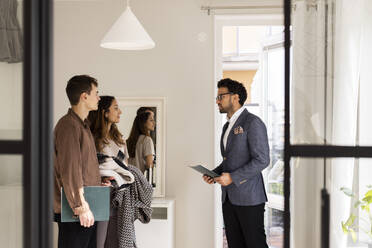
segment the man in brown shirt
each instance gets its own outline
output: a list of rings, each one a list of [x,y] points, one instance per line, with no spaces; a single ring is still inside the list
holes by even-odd
[[[96,248],[96,225],[94,221],[94,217],[84,197],[84,186],[101,186],[101,181],[94,139],[89,128],[89,124],[87,119],[90,110],[97,110],[99,99],[97,88],[97,80],[87,75],[79,75],[71,78],[68,82],[66,90],[71,106],[67,114],[59,120],[54,130],[54,139],[55,143],[54,150],[54,208],[55,218],[58,223],[59,231],[58,244],[58,248]],[[79,216],[80,222],[60,223],[61,203],[61,187],[63,187],[69,204],[75,215]]]

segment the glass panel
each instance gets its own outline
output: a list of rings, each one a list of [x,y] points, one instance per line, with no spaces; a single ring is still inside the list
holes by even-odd
[[[22,155],[0,155],[0,200],[0,241],[1,247],[22,248],[23,246],[23,200],[22,165]]]
[[[320,229],[321,191],[323,184],[323,167],[324,163],[323,159],[292,158],[291,163],[291,191],[290,195],[291,227],[291,247],[320,247]]]
[[[325,77],[326,69],[325,64],[326,52],[325,48],[324,11],[324,6],[318,10],[315,7],[309,6],[305,2],[301,3],[296,3],[296,7],[293,13],[293,57],[291,95],[291,144],[323,144],[326,136],[325,123],[326,114],[325,89],[326,82]],[[305,22],[308,18],[310,23]],[[308,30],[301,30],[304,28]],[[320,19],[322,15],[323,19]]]
[[[358,183],[358,196],[362,203],[359,207],[358,210],[359,235],[359,243],[367,243],[372,245],[372,217],[371,213],[372,201],[372,181],[371,177],[372,173],[372,159],[359,159],[359,170],[358,174],[359,178]]]
[[[284,229],[284,179],[284,164],[283,160],[284,138],[284,49],[277,40],[276,42],[270,42],[271,47],[278,47],[274,49],[264,48],[264,66],[267,94],[266,109],[267,129],[269,141],[271,162],[269,166],[264,172],[266,187],[268,198],[266,216],[266,230],[268,243],[270,247],[278,248],[283,247]]]
[[[370,247],[368,244],[372,245],[372,218],[370,211],[372,200],[372,159],[341,158],[330,160],[331,176],[330,180],[331,204],[331,228],[333,228],[333,232],[331,232],[331,247]]]
[[[330,197],[330,248],[353,248],[351,247],[366,248],[372,244],[372,219],[370,214],[370,210],[372,201],[372,159],[342,158],[316,159],[293,158],[291,165],[291,193],[290,197],[291,211],[291,247],[320,247],[321,231],[321,190],[324,185],[324,166],[326,163],[326,187]]]
[[[238,51],[237,50],[237,27],[233,26],[224,26],[223,29],[223,55],[225,56],[231,54],[236,55]]]
[[[372,100],[370,93],[372,89],[372,72],[369,65],[372,57],[372,17],[370,13],[372,6],[372,1],[360,2],[356,5],[349,1],[334,0],[336,1],[316,1],[318,4],[310,4],[306,1],[297,1],[293,10],[293,63],[291,93],[291,144],[322,144],[355,146],[356,145],[372,145],[372,133],[370,129],[372,122],[370,111]],[[328,7],[327,2],[335,3]]]
[[[239,35],[238,33],[239,39],[239,53],[242,54],[256,53],[262,49],[262,45],[261,43],[267,33],[268,28],[267,27],[259,26],[239,26],[238,29]],[[253,40],[252,37],[256,37]]]
[[[274,49],[269,49],[267,52],[267,79],[268,77],[267,86],[268,95],[267,106],[268,106],[267,113],[267,126],[271,155],[271,163],[268,169],[268,176],[267,180],[268,186],[268,193],[283,196],[284,166],[283,160],[284,142],[284,61],[284,47]]]
[[[268,217],[266,227],[267,241],[270,248],[279,248],[283,247],[284,237],[284,214],[283,216],[284,211],[273,208],[268,207],[267,209],[268,213]]]
[[[21,31],[22,17],[22,1],[11,0],[13,1],[2,1],[0,8],[0,15],[5,17],[0,21],[0,85],[1,83],[0,97],[1,101],[0,108],[1,117],[0,122],[0,140],[17,140],[22,139],[22,101],[23,97],[22,92],[22,73],[23,65],[22,61],[23,53],[23,43],[22,39],[23,35],[23,31]]]

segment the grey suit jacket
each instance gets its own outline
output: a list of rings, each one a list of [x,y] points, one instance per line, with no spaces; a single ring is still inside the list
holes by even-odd
[[[267,167],[270,161],[268,139],[265,125],[260,118],[250,113],[245,108],[229,132],[225,151],[223,144],[223,140],[224,132],[221,136],[221,153],[223,157],[223,162],[213,170],[219,174],[225,172],[230,173],[233,183],[225,187],[222,185],[222,202],[224,202],[227,194],[230,201],[233,205],[244,206],[251,206],[260,204],[266,202],[267,198],[261,171]]]

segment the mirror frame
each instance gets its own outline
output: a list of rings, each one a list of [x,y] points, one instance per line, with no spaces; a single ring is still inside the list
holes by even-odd
[[[166,154],[165,148],[166,134],[166,117],[166,113],[165,109],[166,101],[165,97],[121,97],[119,96],[114,98],[116,99],[120,108],[133,106],[139,106],[156,107],[156,163],[157,168],[156,181],[156,187],[154,188],[153,197],[165,197],[165,182]],[[125,137],[126,139],[129,137]]]

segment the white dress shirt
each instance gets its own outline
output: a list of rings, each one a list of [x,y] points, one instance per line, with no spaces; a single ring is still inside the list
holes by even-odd
[[[226,149],[226,147],[228,136],[231,130],[231,129],[234,125],[236,121],[245,108],[243,105],[242,107],[235,112],[231,118],[228,118],[227,116],[227,120],[229,123],[229,125],[224,135],[223,140],[224,149]]]

